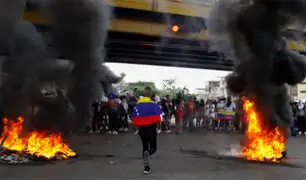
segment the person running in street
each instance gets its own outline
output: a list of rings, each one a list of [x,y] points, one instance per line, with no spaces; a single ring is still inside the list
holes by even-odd
[[[143,153],[144,173],[149,175],[150,171],[150,166],[149,157],[155,153],[157,149],[157,133],[156,129],[157,127],[157,123],[161,122],[162,111],[161,110],[160,106],[153,101],[151,99],[152,95],[152,91],[150,87],[146,87],[143,94],[143,97],[139,99],[134,109],[134,111],[132,115],[132,121],[134,125],[138,127],[138,135],[140,136],[142,143],[143,149]]]

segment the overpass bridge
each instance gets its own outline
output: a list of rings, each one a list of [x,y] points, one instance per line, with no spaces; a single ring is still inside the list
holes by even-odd
[[[207,34],[206,19],[208,17],[213,0],[113,0],[108,4],[113,7],[114,18],[111,21],[111,25],[109,29],[109,35],[106,44],[107,53],[106,58],[106,62],[130,63],[169,66],[186,67],[220,70],[231,70],[233,67],[233,61],[226,58],[226,56],[220,52],[212,51],[207,40],[208,36]],[[24,14],[24,19],[35,24],[39,30],[43,33],[53,55],[60,57],[62,56],[56,52],[56,48],[52,42],[48,40],[48,22],[42,13],[32,4],[28,4]],[[302,52],[305,51],[306,43],[294,38],[296,33],[305,37],[306,35],[303,31],[298,30],[294,27],[288,27],[284,34],[289,40],[289,47],[294,50]]]

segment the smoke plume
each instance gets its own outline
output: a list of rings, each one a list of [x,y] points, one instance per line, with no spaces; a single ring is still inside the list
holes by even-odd
[[[13,1],[1,1],[0,5],[0,26],[0,49],[9,53],[2,65],[1,84],[1,107],[2,115],[14,120],[18,116],[24,116],[27,130],[37,129],[40,130],[50,129],[52,131],[68,133],[71,125],[76,125],[77,128],[83,127],[91,117],[91,105],[94,100],[100,98],[101,80],[105,80],[109,83],[119,80],[107,67],[102,65],[104,57],[104,43],[106,39],[110,16],[111,9],[100,0],[56,0],[40,1],[37,7],[44,8],[48,19],[53,43],[58,46],[60,53],[68,59],[72,61],[73,67],[63,67],[58,64],[55,58],[47,58],[49,53],[42,35],[38,32],[33,24],[21,20],[26,0],[17,0]],[[5,15],[1,13],[5,11]]]
[[[107,96],[111,93],[112,93],[114,89],[112,85],[112,84],[116,84],[122,81],[125,75],[123,74],[120,75],[122,76],[118,76],[113,72],[105,65],[102,65],[103,70],[105,75],[100,79],[100,83],[102,87],[103,92],[102,95],[106,95]]]
[[[104,43],[106,39],[110,16],[110,9],[102,0],[52,0],[49,5],[49,15],[52,22],[52,34],[54,42],[59,46],[60,53],[73,62],[74,67],[70,73],[72,80],[72,86],[68,96],[75,109],[75,119],[77,128],[83,127],[87,119],[91,118],[91,106],[92,102],[100,97],[100,86],[99,82],[101,78],[106,75],[105,67],[101,65],[103,63],[104,55]]]
[[[12,41],[13,31],[12,32],[13,25],[16,21],[20,20],[23,14],[23,10],[26,3],[26,0],[12,0],[14,1],[8,0],[1,0],[0,3],[0,48],[3,52],[3,50],[7,50],[8,44]]]
[[[42,36],[36,30],[34,26],[30,23],[20,20],[13,24],[12,39],[9,45],[9,54],[5,60],[2,65],[2,69],[3,73],[7,74],[2,85],[2,105],[3,115],[9,117],[26,116],[30,106],[30,95],[36,87],[34,86],[37,80],[40,68],[42,68],[44,64],[44,57],[46,52],[46,48]]]
[[[247,0],[219,0],[213,8],[208,23],[209,33],[217,40],[230,45],[234,51],[235,69],[227,78],[227,84],[230,91],[237,95],[245,96],[254,100],[258,111],[265,121],[265,126],[270,127],[279,126],[284,128],[288,126],[292,119],[292,115],[286,85],[294,85],[305,79],[306,73],[306,61],[305,57],[298,54],[298,53],[288,49],[287,44],[282,32],[287,26],[294,22],[298,21],[302,24],[305,24],[306,6],[306,2],[302,0],[273,0],[255,0],[251,1]]]

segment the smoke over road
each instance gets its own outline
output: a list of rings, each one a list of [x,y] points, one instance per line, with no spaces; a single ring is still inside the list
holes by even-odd
[[[12,40],[13,33],[12,28],[13,28],[13,24],[21,18],[23,14],[23,10],[26,3],[26,0],[12,0],[14,1],[8,0],[3,0],[1,1],[0,2],[0,48],[4,48],[8,46],[6,45],[11,42],[8,41]]]
[[[42,36],[36,30],[34,26],[30,23],[21,20],[14,22],[13,31],[14,37],[11,43],[9,50],[9,55],[3,63],[2,66],[2,71],[7,75],[3,84],[2,85],[2,105],[3,115],[9,117],[22,116],[26,116],[30,103],[30,95],[32,90],[35,89],[35,82],[38,82],[38,77],[40,70],[44,65],[46,49]]]
[[[107,67],[102,65],[104,61],[104,44],[107,37],[107,33],[111,10],[102,0],[58,0],[40,1],[39,7],[43,7],[50,22],[51,34],[52,41],[59,47],[60,53],[72,62],[73,66],[70,70],[67,68],[62,68],[58,66],[55,59],[46,58],[48,51],[42,36],[36,29],[33,24],[21,20],[25,2],[20,0],[7,4],[1,2],[0,10],[4,9],[0,14],[8,10],[13,11],[0,17],[1,28],[0,33],[1,46],[8,50],[8,55],[4,62],[2,67],[5,74],[1,87],[1,108],[3,115],[13,120],[18,116],[24,116],[29,127],[34,129],[56,127],[57,131],[67,130],[67,126],[75,125],[75,128],[84,127],[91,115],[91,103],[100,98],[101,86],[100,81],[105,79],[105,77],[116,77]],[[74,113],[69,113],[68,103],[74,109]],[[42,91],[49,96],[45,97]],[[33,115],[38,117],[33,119]]]
[[[282,31],[291,23],[298,21],[303,25],[305,22],[306,2],[302,0],[276,0],[272,1],[268,0],[254,0],[253,2],[246,0],[219,0],[214,6],[209,19],[208,25],[209,31],[213,37],[231,46],[234,52],[234,57],[236,66],[234,70],[227,78],[228,89],[236,95],[245,96],[255,100],[256,107],[265,121],[265,125],[269,127],[277,125],[284,128],[288,126],[292,119],[291,108],[290,109],[286,84],[294,85],[305,79],[306,73],[306,62],[305,57],[295,52],[288,49],[286,41],[282,35]]]
[[[84,125],[84,119],[90,118],[91,106],[92,102],[100,97],[99,91],[100,87],[99,81],[104,75],[104,69],[101,65],[104,59],[104,43],[106,39],[110,16],[110,11],[109,7],[105,5],[104,1],[96,0],[53,0],[50,4],[50,14],[53,24],[52,34],[54,38],[55,43],[59,45],[60,52],[75,64],[71,72],[73,86],[69,95],[69,98],[75,107],[77,126]]]

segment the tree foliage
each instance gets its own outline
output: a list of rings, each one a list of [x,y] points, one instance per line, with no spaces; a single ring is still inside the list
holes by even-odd
[[[169,95],[174,98],[178,98],[178,97],[186,99],[187,97],[192,95],[189,90],[186,86],[182,87],[179,87],[177,84],[175,79],[167,79],[162,81],[162,89],[157,89],[157,88],[154,82],[146,81],[140,81],[134,82],[122,83],[125,85],[120,86],[120,92],[133,92],[136,88],[138,94],[142,94],[143,91],[145,87],[151,87],[153,91],[154,91],[161,96],[165,95]]]
[[[186,86],[182,87],[179,87],[177,84],[175,79],[165,79],[167,80],[163,80],[162,85],[163,89],[163,93],[171,95],[172,97],[176,97],[178,96],[182,97],[190,95],[190,91],[189,90]]]
[[[151,87],[153,91],[157,91],[157,90],[156,86],[154,82],[146,81],[139,81],[135,82],[131,82],[127,83],[126,90],[127,91],[132,92],[130,91],[134,91],[134,89],[138,89],[137,90],[140,95],[141,93],[144,89],[146,87]]]

